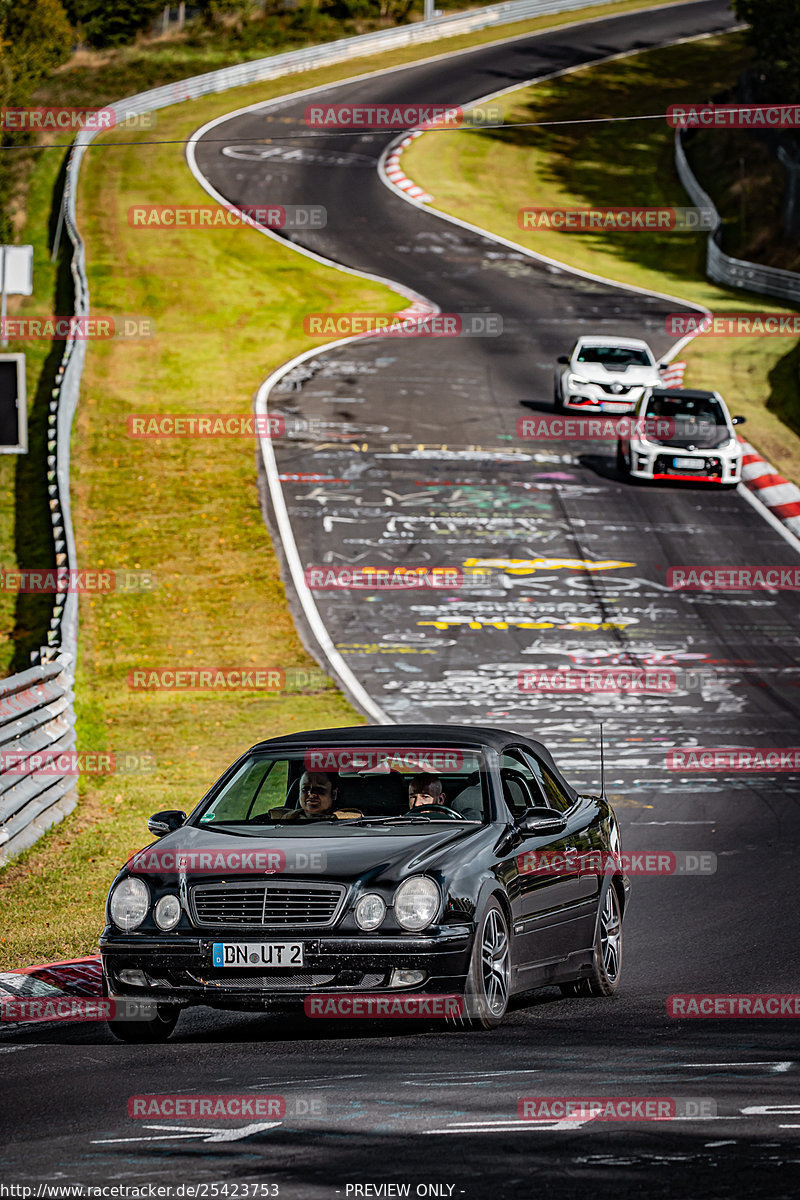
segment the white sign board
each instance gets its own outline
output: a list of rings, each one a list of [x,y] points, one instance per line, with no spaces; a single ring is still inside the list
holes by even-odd
[[[8,294],[31,295],[33,290],[33,245],[23,245],[21,246],[6,246],[2,248],[5,269],[3,290]],[[0,263],[0,273],[2,273],[2,263]]]

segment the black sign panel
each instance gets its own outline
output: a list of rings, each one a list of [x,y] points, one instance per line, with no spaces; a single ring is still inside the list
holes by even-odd
[[[27,420],[25,386],[25,359],[23,354],[0,355],[0,450],[27,452]]]

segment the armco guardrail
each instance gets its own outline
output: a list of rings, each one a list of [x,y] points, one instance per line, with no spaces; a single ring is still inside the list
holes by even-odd
[[[4,865],[9,858],[32,845],[43,832],[73,809],[77,801],[77,777],[62,770],[58,760],[58,753],[75,750],[72,659],[63,654],[55,661],[39,665],[0,682],[0,760],[4,768],[0,777],[0,865]],[[52,762],[45,771],[30,771],[22,760],[32,755],[42,756],[43,751]]]
[[[140,93],[112,105],[118,120],[214,93],[408,45],[420,44],[545,15],[589,8],[598,0],[515,0],[501,4],[309,47],[232,66]],[[74,717],[72,707],[73,668],[77,651],[77,595],[67,593],[56,597],[45,647],[38,653],[39,666],[0,682],[0,751],[26,748],[30,739],[57,749],[74,746]],[[57,567],[77,568],[69,495],[70,435],[77,403],[87,342],[67,341],[51,398],[47,442],[48,488]],[[76,804],[75,777],[10,776],[0,771],[0,865],[33,843],[45,829],[65,815]],[[72,250],[71,269],[74,285],[74,313],[79,316],[88,315],[90,302],[84,247],[77,227],[75,197],[83,154],[95,134],[83,130],[76,138],[67,167],[61,216]],[[46,691],[47,699],[31,706],[4,719],[5,706],[31,689],[32,682]]]
[[[707,274],[713,281],[727,286],[777,297],[792,302],[800,302],[800,274],[785,270],[734,258],[724,253],[720,246],[722,220],[711,199],[698,183],[688,163],[683,144],[683,130],[675,129],[675,160],[677,172],[682,183],[695,206],[711,210],[714,214],[714,226],[708,236],[706,268]]]

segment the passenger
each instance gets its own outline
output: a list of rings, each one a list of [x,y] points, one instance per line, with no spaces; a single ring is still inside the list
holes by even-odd
[[[294,822],[298,821],[336,819],[350,819],[364,816],[359,810],[340,808],[338,804],[340,781],[338,774],[334,772],[312,771],[305,771],[300,779],[299,798],[299,807],[281,816],[281,819]]]
[[[339,784],[339,775],[333,772],[305,771],[300,779],[299,800],[299,807],[289,816],[289,820],[316,820],[333,818],[337,803]]]

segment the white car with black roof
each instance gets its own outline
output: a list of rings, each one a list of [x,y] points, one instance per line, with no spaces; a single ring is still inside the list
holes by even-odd
[[[647,391],[617,441],[617,466],[620,476],[624,479],[706,482],[733,487],[741,481],[743,448],[734,427],[745,422],[745,417],[731,415],[721,395],[715,391],[675,388],[654,388]]]

